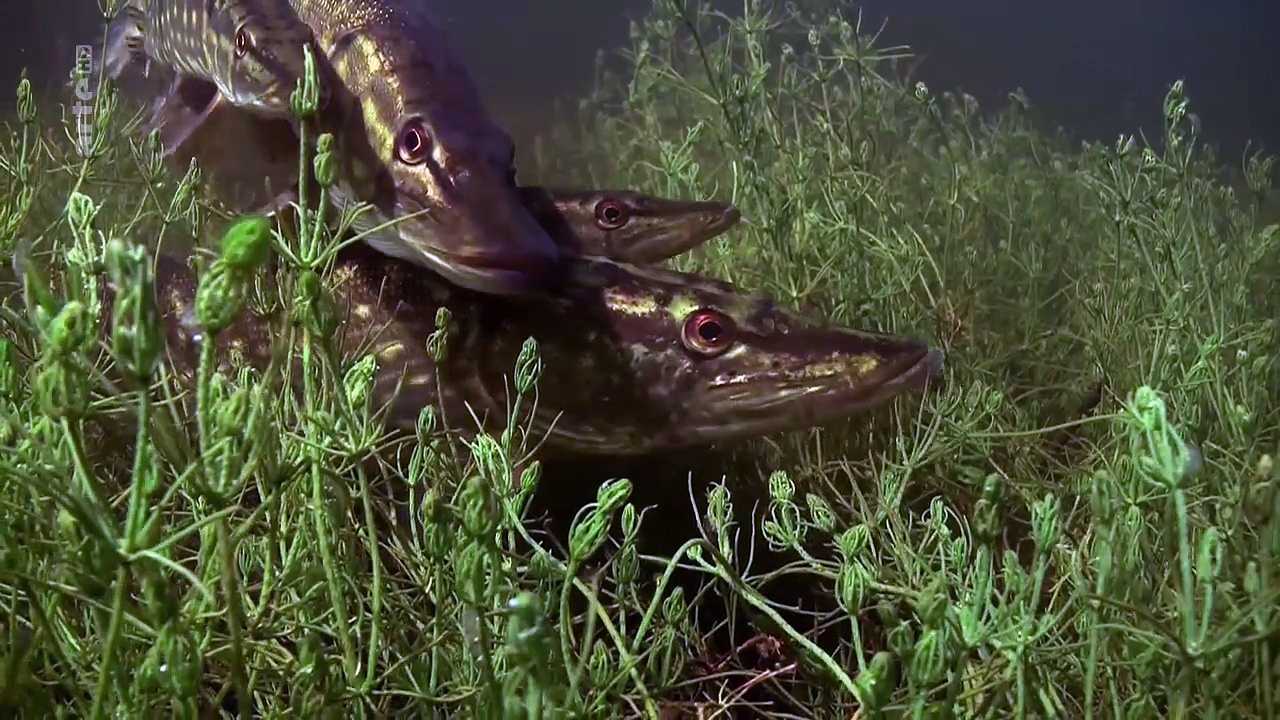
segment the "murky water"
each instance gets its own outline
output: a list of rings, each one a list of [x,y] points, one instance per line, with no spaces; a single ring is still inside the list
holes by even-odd
[[[1076,131],[1102,139],[1140,126],[1157,133],[1161,97],[1172,80],[1185,77],[1195,110],[1203,115],[1207,136],[1237,152],[1249,138],[1280,148],[1280,44],[1267,42],[1280,22],[1280,4],[1258,0],[1171,0],[1161,3],[1124,3],[1083,0],[1073,3],[1028,3],[1015,0],[971,0],[961,3],[938,0],[870,0],[862,3],[865,28],[878,28],[888,13],[893,13],[882,41],[909,44],[926,57],[920,74],[936,88],[960,86],[988,103],[1021,86],[1044,111]],[[494,111],[523,139],[549,123],[552,98],[580,94],[590,87],[597,51],[625,45],[629,19],[643,16],[651,0],[554,0],[542,4],[511,0],[436,0],[433,5],[469,62]],[[52,0],[40,3],[10,3],[5,41],[0,44],[0,80],[11,87],[24,64],[37,81],[63,79],[74,61],[74,46],[98,39],[101,28],[95,3],[85,0]],[[741,1],[721,0],[715,4],[731,12],[741,7]]]

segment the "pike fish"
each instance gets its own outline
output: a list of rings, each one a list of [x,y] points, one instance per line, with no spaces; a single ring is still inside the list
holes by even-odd
[[[564,252],[576,257],[585,255],[638,265],[661,263],[684,253],[722,234],[740,221],[740,211],[730,203],[670,199],[629,191],[551,189],[539,186],[519,186],[520,193],[533,216]]]
[[[375,212],[361,214],[353,229],[380,251],[424,267],[463,287],[499,295],[520,295],[538,291],[561,267],[556,246],[520,201],[514,180],[514,142],[487,113],[472,79],[428,11],[421,4],[383,0],[217,0],[213,10],[203,10],[206,0],[131,0],[113,24],[106,71],[117,76],[130,59],[140,55],[175,68],[179,76],[154,113],[152,125],[170,129],[161,135],[169,155],[178,150],[211,114],[226,103],[269,116],[282,116],[266,99],[286,109],[294,82],[303,75],[302,46],[294,35],[304,29],[314,44],[324,103],[320,113],[308,123],[335,136],[342,171],[331,196],[339,210],[355,202],[369,202]],[[251,56],[263,59],[263,67],[284,78],[283,91],[257,95],[258,103],[236,93],[223,68],[209,58]],[[210,32],[208,24],[232,15],[223,9],[255,9],[263,32],[254,34],[241,25]],[[289,62],[264,62],[273,55],[257,48],[297,47]],[[214,81],[218,92],[200,92],[199,79]],[[165,117],[165,101],[183,100],[177,111]],[[272,24],[261,18],[289,20]]]
[[[724,233],[740,221],[740,211],[731,204],[722,202],[668,199],[632,191],[610,190],[551,189],[537,186],[521,186],[526,203],[540,221],[561,243],[578,243],[582,254],[588,254],[640,265],[659,263],[682,254]]]
[[[521,200],[515,181],[515,148],[513,138],[490,116],[465,65],[423,3],[400,0],[291,0],[295,12],[313,30],[324,57],[346,92],[321,115],[320,126],[333,132],[344,169],[332,196],[339,207],[355,201],[369,202],[377,212],[361,214],[354,230],[368,233],[364,240],[379,251],[429,269],[459,286],[496,295],[525,295],[543,290],[562,265],[558,248]],[[377,229],[389,219],[396,224]]]
[[[943,368],[943,353],[917,340],[803,320],[771,302],[702,276],[596,258],[579,258],[574,283],[556,296],[544,295],[518,302],[460,288],[360,244],[349,245],[336,260],[334,293],[342,323],[336,337],[344,357],[373,351],[378,369],[372,396],[387,426],[411,432],[423,406],[435,405],[445,426],[465,434],[480,427],[493,434],[505,428],[514,365],[527,336],[536,338],[544,366],[531,416],[520,419],[542,443],[540,455],[632,455],[705,445],[823,425],[869,410],[937,378]],[[202,338],[192,319],[197,280],[185,262],[170,255],[157,258],[156,290],[170,359],[179,378],[189,383],[195,375]],[[217,337],[215,355],[225,373],[246,365],[264,368],[278,351],[276,318],[245,312]],[[438,365],[425,348],[439,306],[452,312],[445,357]],[[107,286],[104,307],[110,308],[113,290]]]
[[[128,0],[109,23],[103,65],[107,76],[118,79],[129,67],[141,64],[143,73],[149,75],[153,64],[164,66],[177,73],[169,90],[156,106],[151,123],[155,127],[163,117],[162,145],[169,154],[181,147],[205,118],[224,103],[278,117],[286,117],[290,109],[290,95],[304,72],[304,47],[314,44],[310,28],[298,18],[288,0]],[[181,117],[165,113],[165,103],[184,100],[184,107],[199,106],[200,111]],[[202,91],[199,81],[211,83],[217,92],[205,92],[200,102],[191,98]],[[320,91],[328,97],[323,83]]]
[[[726,232],[740,222],[741,212],[729,202],[669,199],[625,190],[552,189],[539,186],[518,186],[521,200],[560,248],[637,264],[657,263],[675,257]],[[234,105],[224,105],[196,121],[202,126],[193,138],[192,153],[172,156],[181,170],[194,156],[212,187],[233,211],[250,212],[271,205],[270,214],[285,211],[297,202],[297,134],[287,120],[261,117]],[[175,96],[172,92],[162,100],[161,131],[169,123],[186,126],[201,110],[190,106],[193,95]],[[218,92],[205,82],[204,96]],[[290,188],[281,193],[269,188]]]

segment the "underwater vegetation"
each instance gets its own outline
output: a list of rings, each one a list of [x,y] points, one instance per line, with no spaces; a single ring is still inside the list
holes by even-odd
[[[996,110],[902,77],[906,48],[885,48],[845,16],[747,6],[743,17],[723,18],[690,3],[656,0],[624,59],[541,145],[525,180],[731,201],[742,215],[735,228],[666,262],[765,294],[809,317],[923,341],[947,355],[943,382],[840,424],[745,442],[721,478],[685,481],[658,507],[641,502],[643,477],[615,477],[594,486],[560,538],[543,532],[537,498],[571,494],[582,479],[529,456],[541,433],[518,423],[465,438],[444,433],[436,410],[422,410],[407,433],[388,426],[374,395],[376,357],[333,341],[342,296],[332,270],[341,239],[308,211],[279,224],[228,213],[204,191],[199,163],[177,173],[111,87],[96,96],[89,132],[75,133],[23,83],[0,151],[0,247],[15,270],[6,282],[0,357],[0,576],[5,655],[0,704],[21,716],[688,717],[1276,717],[1280,707],[1280,326],[1280,252],[1271,158],[1250,154],[1234,169],[1198,139],[1192,88],[1170,87],[1160,136],[1094,144],[1043,131],[1029,99],[1016,94]],[[215,342],[199,343],[190,365],[165,358],[176,325],[164,284],[180,272],[154,259],[174,246],[192,254],[185,333],[217,334],[253,313],[280,315],[281,354],[266,368],[219,371]],[[510,419],[554,394],[557,357],[520,341],[510,368]],[[442,312],[422,340],[437,361],[457,350]]]

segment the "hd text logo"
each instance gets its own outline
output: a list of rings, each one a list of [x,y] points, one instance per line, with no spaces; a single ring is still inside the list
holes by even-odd
[[[75,49],[75,62],[70,74],[70,83],[74,91],[75,99],[71,107],[75,127],[72,136],[82,156],[88,156],[94,144],[94,105],[95,88],[91,80],[93,64],[93,48],[88,45],[78,45]]]

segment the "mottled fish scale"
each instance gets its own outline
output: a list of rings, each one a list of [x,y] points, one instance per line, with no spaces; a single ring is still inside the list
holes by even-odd
[[[370,22],[332,37],[327,54],[338,76],[345,78],[365,78],[365,88],[359,97],[367,129],[382,157],[390,158],[402,118],[413,116],[425,118],[435,135],[435,159],[446,171],[453,170],[453,158],[443,154],[446,149],[465,147],[468,158],[481,158],[495,165],[509,163],[512,144],[510,136],[493,121],[465,67],[455,61],[455,56],[424,10],[421,15],[387,13],[383,23]]]
[[[376,139],[376,147],[389,149],[393,145],[401,118],[410,114],[423,114],[433,121],[459,125],[506,135],[495,126],[466,67],[443,34],[434,15],[422,3],[378,1],[335,2],[328,0],[291,0],[298,16],[314,30],[318,43],[340,77],[364,85],[359,98],[369,133]],[[411,78],[408,82],[400,82],[401,77]]]

